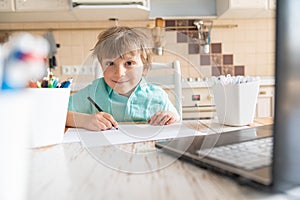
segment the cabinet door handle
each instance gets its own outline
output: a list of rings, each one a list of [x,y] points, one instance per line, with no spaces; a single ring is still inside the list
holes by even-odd
[[[215,97],[212,95],[207,95],[207,99],[210,100],[211,100]]]
[[[268,93],[265,91],[260,91],[259,94],[262,95],[266,95]]]

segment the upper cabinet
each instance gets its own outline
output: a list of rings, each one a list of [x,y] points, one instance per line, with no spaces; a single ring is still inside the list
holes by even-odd
[[[72,0],[72,13],[76,19],[83,21],[104,20],[112,19],[129,20],[145,20],[149,18],[150,6],[150,0]]]
[[[262,18],[275,17],[276,4],[276,0],[216,0],[216,11],[219,19],[220,18]]]
[[[158,18],[171,19],[175,19],[186,18],[190,19],[205,18],[218,18],[222,19],[229,18],[263,18],[275,16],[276,0],[183,0],[97,0],[0,0],[0,22],[34,22],[67,21],[96,21],[107,20],[111,18],[115,18],[121,20],[145,20]]]
[[[214,0],[151,0],[150,5],[150,13],[149,18],[158,18],[156,17],[168,19],[169,18],[215,18],[216,16],[216,1]]]
[[[114,18],[122,20],[144,20],[149,19],[150,7],[150,0],[0,0],[0,22],[26,22],[35,21],[39,22],[50,21],[92,21],[107,20],[111,18]]]

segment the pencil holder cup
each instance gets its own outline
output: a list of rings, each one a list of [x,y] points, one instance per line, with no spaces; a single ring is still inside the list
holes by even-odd
[[[219,123],[231,126],[242,126],[247,125],[253,122],[254,118],[259,88],[259,81],[250,82],[238,84],[229,84],[227,85],[217,84],[212,87],[217,114],[218,119]]]
[[[33,117],[32,129],[31,140],[31,147],[36,147],[47,146],[57,144],[62,142],[64,134],[68,104],[70,93],[70,88],[28,88],[26,92],[33,99],[34,103],[34,108],[32,109]]]

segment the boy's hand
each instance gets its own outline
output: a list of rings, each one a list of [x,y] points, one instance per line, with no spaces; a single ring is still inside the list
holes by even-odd
[[[117,123],[113,117],[113,116],[107,113],[103,112],[99,112],[95,114],[93,114],[88,116],[86,123],[86,127],[85,128],[89,130],[97,131],[101,130],[107,130],[112,128],[113,127],[117,128]]]
[[[174,123],[178,120],[176,115],[174,115],[176,114],[170,111],[160,111],[158,112],[152,116],[150,120],[148,122],[149,124],[154,125],[168,125]]]

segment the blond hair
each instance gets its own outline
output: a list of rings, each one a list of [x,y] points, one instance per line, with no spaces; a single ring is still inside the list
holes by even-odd
[[[98,36],[98,40],[96,44],[93,49],[93,55],[95,55],[100,63],[101,63],[104,58],[113,58],[122,57],[126,54],[136,53],[140,53],[141,59],[144,65],[144,70],[149,70],[151,65],[152,59],[152,53],[151,49],[148,44],[149,42],[145,33],[137,29],[124,26],[115,26],[108,29],[102,32]]]

